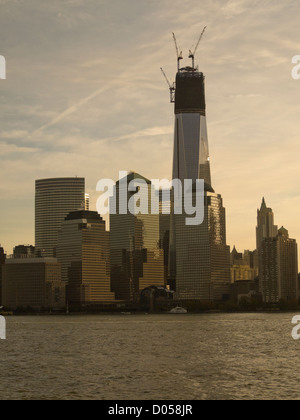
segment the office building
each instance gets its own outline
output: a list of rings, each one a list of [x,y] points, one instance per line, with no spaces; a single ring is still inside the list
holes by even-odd
[[[204,213],[204,220],[202,224],[197,226],[186,226],[185,214],[181,215],[175,215],[176,255],[176,294],[175,298],[185,300],[221,301],[220,300],[229,300],[231,278],[230,267],[230,247],[226,245],[226,235],[225,212],[223,205],[221,196],[206,190],[205,194]]]
[[[70,304],[91,305],[106,302],[113,302],[115,297],[111,290],[110,275],[109,231],[107,233],[105,222],[100,215],[96,212],[82,210],[69,213],[63,222],[58,235],[58,241],[57,256],[62,268],[62,281],[68,285],[67,290],[67,299]]]
[[[41,310],[42,308],[55,309],[61,309],[65,307],[65,287],[61,281],[61,267],[55,258],[24,258],[18,259],[12,258],[6,260],[3,270],[3,282],[2,286],[3,298],[2,302],[3,306],[12,309],[29,307],[36,310]]]
[[[279,256],[279,299],[282,299],[286,301],[296,300],[299,296],[298,285],[298,250],[297,243],[295,239],[291,239],[287,230],[283,227],[281,227],[278,232]]]
[[[258,212],[257,239],[259,267],[259,279],[260,291],[263,297],[263,301],[267,303],[277,303],[281,300],[288,301],[292,301],[297,300],[299,296],[298,285],[298,262],[297,245],[296,240],[290,238],[287,230],[283,227],[279,230],[274,224],[274,215],[272,209],[267,208],[264,198],[261,208]]]
[[[36,180],[35,210],[35,240],[36,252],[38,256],[49,257],[55,257],[56,253],[58,232],[64,219],[70,212],[82,209],[84,210],[86,205],[87,199],[85,196],[85,180],[82,178],[57,178],[53,179]]]
[[[256,234],[257,246],[257,250],[259,250],[262,240],[269,238],[276,238],[278,231],[278,227],[274,223],[274,214],[271,208],[268,208],[266,204],[265,198],[263,198],[261,206],[257,211],[257,223]]]
[[[110,247],[111,257],[111,273],[112,289],[116,295],[116,299],[137,302],[139,301],[141,292],[146,288],[152,286],[164,286],[164,251],[160,247],[160,214],[151,214],[151,198],[152,186],[149,180],[136,173],[132,172],[127,176],[116,183],[113,200],[116,202],[116,209],[115,214],[110,214],[110,223],[111,243]],[[139,190],[141,200],[147,203],[145,211],[141,212],[137,211],[133,213],[128,210],[128,206],[133,197]],[[120,194],[125,196],[125,209],[121,209],[120,204]],[[128,192],[129,183],[134,191]]]
[[[190,180],[194,183],[199,179],[204,181],[204,222],[198,226],[185,226],[186,214],[178,215],[171,213],[169,268],[169,282],[176,284],[176,297],[180,299],[215,300],[229,299],[230,273],[230,249],[226,243],[226,223],[225,210],[221,195],[216,194],[212,186],[206,117],[205,86],[205,76],[194,66],[194,56],[190,56],[193,60],[192,67],[179,68],[176,78],[175,103],[175,119],[173,165],[173,179],[180,179],[183,184],[185,180]]]
[[[167,285],[168,283],[168,278],[169,256],[170,229],[170,221],[171,221],[170,217],[171,201],[170,203],[171,192],[165,190],[167,199],[165,199],[164,195],[163,190],[159,190],[159,225],[160,247],[164,253],[164,284]],[[176,287],[173,285],[168,285],[172,289]]]

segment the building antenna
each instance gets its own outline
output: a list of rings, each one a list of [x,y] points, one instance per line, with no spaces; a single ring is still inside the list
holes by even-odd
[[[175,103],[175,83],[171,84],[171,83],[167,77],[165,72],[164,71],[162,67],[161,70],[168,85],[170,90],[170,101],[171,103]]]
[[[182,50],[179,54],[179,50],[175,34],[174,33],[173,31],[173,37],[175,45],[176,52],[177,56],[177,60],[178,72],[180,68],[180,61],[184,59],[183,58]]]
[[[192,68],[195,69],[195,56],[198,49],[200,43],[202,39],[207,27],[205,26],[202,32],[198,41],[194,50],[194,52],[193,53],[190,49],[189,56],[190,59],[191,57],[192,61]]]

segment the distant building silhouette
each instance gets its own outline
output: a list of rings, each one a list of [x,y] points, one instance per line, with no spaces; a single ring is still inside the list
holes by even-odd
[[[245,250],[244,254],[237,251],[235,245],[231,253],[231,279],[232,283],[239,281],[254,281],[258,276],[258,271],[257,250],[253,251]]]
[[[264,302],[271,303],[276,303],[281,300],[289,301],[298,299],[298,266],[297,245],[296,240],[290,238],[287,230],[283,227],[279,230],[274,224],[274,215],[271,209],[266,206],[264,199],[261,208],[258,212],[257,239],[259,266],[259,276],[260,292],[262,293]]]
[[[260,210],[257,210],[257,226],[256,230],[257,248],[258,251],[263,239],[270,238],[276,238],[278,231],[278,226],[274,225],[274,214],[271,208],[268,208],[266,204],[265,198],[263,198]]]
[[[35,254],[35,247],[31,245],[19,245],[15,247],[14,248],[13,253],[13,257],[21,259],[22,258],[34,258]]]
[[[0,307],[2,304],[2,267],[5,263],[6,259],[6,255],[3,248],[1,246],[0,249]]]

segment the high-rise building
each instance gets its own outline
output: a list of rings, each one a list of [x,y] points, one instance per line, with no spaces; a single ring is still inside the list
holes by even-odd
[[[116,300],[139,301],[142,290],[150,286],[164,286],[164,252],[160,247],[160,214],[151,214],[151,198],[152,186],[151,181],[132,171],[128,176],[120,180],[116,183],[113,200],[116,204],[115,214],[110,214],[110,227],[111,239],[110,243],[111,263],[111,274],[112,290],[116,293]],[[147,203],[145,212],[130,212],[128,208],[129,203],[140,188],[140,198]],[[125,209],[122,209],[120,205],[120,194],[125,198]],[[128,192],[129,183],[135,191]],[[147,187],[141,188],[142,184]]]
[[[274,225],[274,214],[271,208],[268,208],[266,204],[265,198],[263,198],[260,210],[257,210],[257,225],[256,232],[257,246],[257,250],[259,250],[260,245],[263,239],[270,238],[276,238],[278,231],[278,226]]]
[[[159,190],[159,222],[160,248],[163,249],[164,255],[164,284],[167,285],[168,283],[168,275],[169,259],[170,225],[170,212],[171,204],[170,202],[171,192],[166,190],[168,198],[167,201],[164,197],[163,190]]]
[[[6,259],[6,255],[3,248],[0,245],[0,307],[2,304],[2,267],[5,263]]]
[[[269,303],[277,303],[281,300],[290,301],[298,299],[298,264],[297,245],[296,240],[290,238],[287,230],[283,227],[279,230],[274,224],[274,214],[272,210],[266,206],[264,198],[261,208],[258,212],[257,241],[259,266],[259,281],[260,291],[263,297],[263,301]]]
[[[14,248],[13,253],[13,257],[17,259],[26,258],[34,258],[35,254],[35,247],[31,245],[19,245],[15,247]]]
[[[6,260],[3,270],[3,305],[11,309],[15,309],[19,307],[27,308],[28,307],[39,310],[43,308],[65,308],[65,286],[61,281],[61,267],[55,258],[24,258],[18,259],[12,258]]]
[[[106,226],[105,222],[97,212],[81,210],[69,213],[63,222],[58,235],[58,240],[57,257],[62,266],[62,281],[68,285],[68,302],[72,304],[99,304],[105,302],[113,302],[115,299],[114,293],[111,292],[110,273],[109,232],[106,231]]]
[[[173,179],[179,179],[183,182],[188,179],[194,182],[200,179],[204,180],[205,192],[204,215],[204,222],[198,226],[185,226],[186,215],[171,214],[169,274],[171,283],[175,279],[177,298],[184,299],[217,300],[228,298],[230,281],[230,249],[226,244],[226,224],[225,211],[221,195],[215,193],[212,187],[206,118],[205,86],[205,77],[194,65],[193,55],[193,66],[179,69],[176,78],[175,107],[175,125],[173,167]]]
[[[279,256],[279,299],[282,299],[286,301],[295,300],[298,298],[298,249],[296,240],[289,238],[289,234],[287,230],[283,227],[281,227],[278,232]]]
[[[56,257],[57,238],[58,232],[64,219],[70,212],[86,208],[85,186],[85,182],[84,178],[56,178],[52,179],[36,180],[35,210],[35,243],[37,255],[45,257]]]
[[[176,255],[176,298],[186,300],[202,300],[204,301],[225,300],[229,299],[231,278],[230,265],[230,247],[226,245],[226,233],[225,210],[222,203],[222,199],[220,195],[207,191],[205,192],[204,215],[204,220],[202,224],[197,226],[186,226],[185,215],[175,215]]]

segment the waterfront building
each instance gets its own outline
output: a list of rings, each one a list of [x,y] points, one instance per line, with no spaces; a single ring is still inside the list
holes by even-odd
[[[122,300],[138,302],[142,291],[146,288],[152,286],[164,286],[164,252],[160,245],[160,213],[152,214],[151,207],[151,195],[153,191],[151,181],[140,175],[132,171],[128,176],[120,180],[116,183],[113,200],[116,204],[116,209],[115,214],[110,213],[110,230],[111,280],[113,292],[115,292],[117,300]],[[139,190],[140,199],[147,203],[145,211],[130,212],[128,208],[130,202]],[[124,201],[125,209],[120,207],[120,194],[125,197]],[[132,192],[128,191],[129,183],[131,186]]]
[[[61,281],[61,266],[55,258],[8,258],[3,267],[2,294],[3,292],[2,302],[3,306],[7,307],[14,310],[19,307],[25,308],[29,307],[33,309],[40,310],[43,308],[56,309],[64,308],[65,304],[65,287]]]
[[[297,245],[296,240],[290,238],[287,230],[283,227],[279,230],[274,224],[274,214],[272,210],[266,206],[264,198],[261,208],[258,212],[257,237],[259,268],[259,279],[260,291],[263,297],[264,302],[271,303],[278,303],[280,300],[291,301],[298,299],[299,295],[298,286],[298,262]]]
[[[110,259],[109,232],[107,231],[105,222],[97,212],[81,210],[69,213],[63,222],[58,235],[57,257],[62,267],[62,280],[67,286],[67,296],[69,304],[89,305],[115,301],[115,295],[111,292],[110,275]]]

